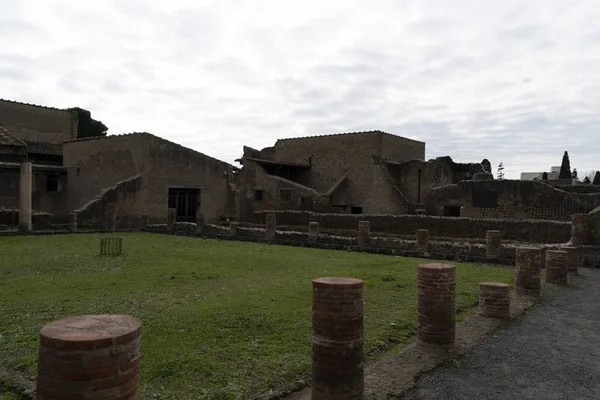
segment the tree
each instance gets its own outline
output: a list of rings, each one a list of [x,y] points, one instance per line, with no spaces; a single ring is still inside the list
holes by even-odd
[[[590,178],[587,176],[586,176],[583,181],[584,184],[590,184],[591,182]]]
[[[578,175],[577,170],[575,167],[572,172],[572,174],[571,178],[574,180],[578,180]]]
[[[483,159],[485,160],[482,160],[481,164],[483,168],[484,172],[488,173],[492,173],[492,167],[490,161],[487,159]]]
[[[501,180],[504,179],[504,167],[502,162],[498,165],[497,172],[497,179]]]
[[[543,172],[542,176],[542,180],[547,181],[548,179],[548,174],[547,172]]]
[[[596,171],[594,170],[592,170],[586,174],[586,178],[588,178],[590,182],[590,183],[594,180],[596,173]]]
[[[559,174],[559,179],[571,179],[572,175],[571,171],[570,164],[569,156],[567,151],[565,151],[563,157]]]
[[[87,110],[77,107],[69,109],[78,112],[78,138],[82,138],[100,136],[106,136],[108,127],[100,121],[96,120],[91,117],[91,112]]]
[[[600,171],[597,171],[595,175],[592,183],[595,185],[600,185]]]

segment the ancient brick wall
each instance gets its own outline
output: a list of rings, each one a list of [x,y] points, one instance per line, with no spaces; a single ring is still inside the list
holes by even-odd
[[[600,206],[589,213],[588,218],[588,230],[589,228],[588,239],[590,244],[600,246]]]
[[[457,184],[432,189],[426,196],[427,212],[433,215],[444,215],[444,206],[460,206],[460,216],[467,217],[499,218],[514,219],[541,219],[561,221],[570,221],[571,215],[579,213],[586,213],[600,205],[600,194],[579,194],[562,191],[537,181],[501,180],[489,181],[462,181]]]
[[[377,232],[404,235],[414,235],[417,229],[429,229],[431,237],[464,238],[485,238],[487,230],[501,230],[503,239],[537,243],[566,243],[571,237],[571,224],[567,222],[522,220],[504,220],[473,218],[459,218],[412,215],[360,215],[338,214],[325,214],[297,211],[268,211],[277,214],[277,224],[304,227],[310,222],[319,222],[320,229],[351,230],[357,230],[359,220],[370,221],[372,232]],[[255,223],[264,224],[266,212],[256,212],[255,217]]]
[[[0,99],[0,125],[4,126],[13,136],[26,141],[56,144],[61,144],[67,140],[73,139],[77,137],[77,114],[71,111],[52,108],[9,101]]]

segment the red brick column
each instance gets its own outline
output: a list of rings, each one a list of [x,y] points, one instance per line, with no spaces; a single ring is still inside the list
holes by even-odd
[[[70,317],[47,324],[41,329],[40,336],[39,358],[37,384],[37,400],[63,400],[67,399],[122,400],[137,399],[138,375],[138,365],[140,357],[141,323],[138,319],[124,315],[89,315]]]
[[[549,283],[560,284],[568,284],[567,261],[567,251],[547,250],[546,255],[545,278],[545,282]]]
[[[572,234],[571,241],[573,246],[580,247],[587,244],[588,232],[588,214],[573,214],[572,217]]]
[[[318,242],[319,234],[319,222],[309,222],[308,227],[308,239],[310,243],[316,243]]]
[[[528,247],[516,248],[515,261],[516,259],[515,274],[515,291],[519,296],[535,297],[539,297],[541,289],[541,281],[540,281],[542,257],[542,250],[538,248]]]
[[[239,222],[231,222],[230,224],[229,231],[229,235],[232,236],[236,236],[238,231],[239,226]]]
[[[479,293],[479,311],[482,315],[493,318],[510,318],[510,289],[508,284],[497,282],[481,282],[479,285],[480,288]]]
[[[363,249],[370,246],[370,222],[368,221],[359,221],[358,234],[358,244],[359,248]]]
[[[486,233],[486,258],[491,259],[499,258],[501,250],[501,242],[502,232],[498,230],[488,230]]]
[[[362,400],[364,393],[364,373],[363,356],[364,338],[363,283],[360,279],[328,277],[313,279],[313,307],[312,322],[313,326],[312,347],[312,400]]]
[[[420,346],[437,348],[449,350],[454,346],[455,334],[455,290],[456,284],[455,267],[447,264],[421,264],[418,268],[418,309],[417,342]]]
[[[569,273],[578,274],[578,269],[581,264],[581,259],[580,250],[576,247],[569,246],[562,249],[567,252],[567,270]]]
[[[267,214],[266,217],[266,238],[270,241],[275,239],[276,235],[276,214]]]
[[[170,231],[174,229],[174,225],[176,221],[176,214],[177,212],[175,208],[169,208],[167,211],[167,229]]]
[[[416,240],[418,249],[422,251],[427,251],[429,242],[429,230],[427,229],[418,229],[416,232]]]

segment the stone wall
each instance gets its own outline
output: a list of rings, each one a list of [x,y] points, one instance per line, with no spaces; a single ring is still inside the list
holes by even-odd
[[[16,230],[18,227],[19,218],[18,216],[19,210],[15,208],[15,209],[0,208],[0,230]],[[32,223],[33,229],[38,230],[48,229],[51,227],[51,223],[52,215],[44,212],[32,211]]]
[[[537,219],[561,221],[570,221],[572,214],[587,213],[600,205],[600,194],[580,194],[562,191],[537,181],[503,180],[490,180],[486,181],[463,181],[456,184],[432,189],[426,196],[427,213],[431,215],[444,215],[446,206],[460,207],[460,217],[475,217],[509,219]]]
[[[323,214],[299,211],[268,211],[277,215],[277,225],[285,225],[307,227],[309,222],[319,222],[321,229],[350,230],[357,230],[359,221],[369,221],[371,225],[371,232],[377,232],[404,235],[414,235],[417,229],[429,229],[431,237],[462,238],[485,238],[487,230],[499,230],[503,232],[503,239],[534,243],[565,243],[569,241],[571,234],[571,224],[567,222],[524,220],[507,220],[472,218],[459,218],[413,215],[359,215],[337,214]],[[259,224],[264,224],[266,212],[256,212],[254,221]]]
[[[77,130],[78,126],[77,113],[72,111],[27,104],[0,99],[0,124],[6,128],[12,136],[16,137],[28,142],[36,142],[54,144],[62,144],[64,141],[73,139],[77,137]]]

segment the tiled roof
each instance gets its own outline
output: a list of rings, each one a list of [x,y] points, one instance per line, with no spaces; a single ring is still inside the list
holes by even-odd
[[[20,139],[12,136],[9,133],[4,127],[0,125],[0,145],[24,146],[26,146],[26,143]]]
[[[316,135],[301,137],[288,138],[278,139],[278,141],[293,140],[298,140],[323,137],[338,136],[349,135],[370,134],[379,133],[397,138],[401,138],[403,139],[421,143],[425,143],[420,141],[405,137],[393,134],[378,130],[373,130],[371,131],[360,131],[356,132],[338,133],[322,135]]]

